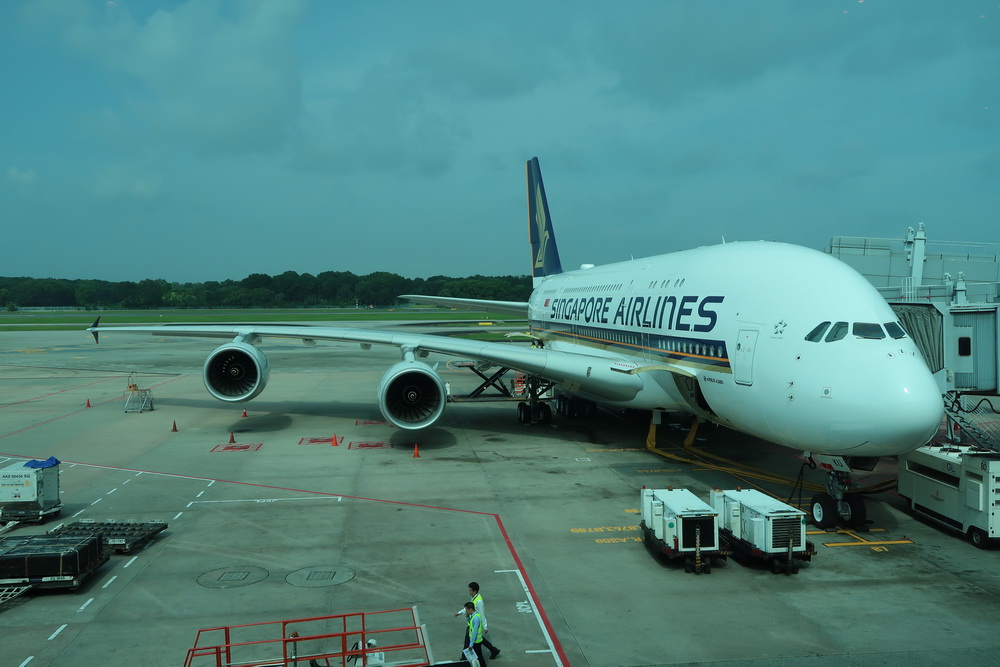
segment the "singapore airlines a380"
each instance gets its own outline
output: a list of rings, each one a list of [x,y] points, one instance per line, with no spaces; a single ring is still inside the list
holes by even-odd
[[[491,301],[410,295],[405,298],[527,319],[532,346],[372,329],[252,325],[101,327],[96,321],[90,332],[113,331],[225,339],[206,359],[202,375],[209,394],[224,402],[244,402],[259,396],[267,384],[270,364],[259,345],[268,337],[354,342],[398,347],[401,359],[384,372],[375,394],[384,419],[402,429],[420,429],[438,423],[447,427],[445,382],[426,358],[434,353],[473,360],[479,368],[507,368],[526,374],[530,397],[518,405],[517,418],[524,423],[550,421],[552,411],[540,389],[555,386],[561,403],[577,401],[650,411],[656,423],[664,413],[682,413],[797,450],[828,467],[828,492],[815,495],[810,508],[818,525],[864,522],[864,504],[856,495],[846,495],[853,463],[906,452],[925,444],[937,430],[944,412],[941,393],[919,350],[882,296],[861,274],[832,256],[808,248],[776,242],[733,242],[600,266],[563,270],[537,157],[527,162],[528,220],[533,290],[528,302]]]

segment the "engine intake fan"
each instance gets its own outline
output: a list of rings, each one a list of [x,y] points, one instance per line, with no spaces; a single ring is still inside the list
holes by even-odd
[[[444,384],[439,375],[428,365],[418,361],[403,361],[390,368],[381,378],[378,391],[378,403],[383,416],[395,426],[405,429],[418,429],[426,427],[436,422],[443,412],[446,401],[446,393]]]
[[[257,397],[264,389],[269,378],[269,364],[264,354],[257,348],[246,343],[235,342],[221,346],[211,353],[204,364],[203,377],[205,385],[210,394],[219,400],[227,402],[244,402]]]

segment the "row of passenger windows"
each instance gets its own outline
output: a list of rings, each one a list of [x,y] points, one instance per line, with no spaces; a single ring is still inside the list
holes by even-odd
[[[888,336],[895,339],[905,338],[906,334],[900,322],[891,322],[881,325],[877,323],[868,323],[858,322],[851,324],[847,322],[840,322],[832,323],[828,321],[819,324],[805,337],[805,341],[816,342],[832,342],[846,338],[849,328],[855,337],[870,339],[882,339]]]

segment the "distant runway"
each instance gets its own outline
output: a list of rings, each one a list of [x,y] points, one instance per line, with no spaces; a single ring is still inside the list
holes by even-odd
[[[705,498],[712,486],[748,485],[711,467],[669,461],[643,450],[647,426],[604,413],[593,418],[522,427],[511,403],[450,404],[438,425],[423,432],[404,432],[382,423],[374,398],[378,378],[400,355],[395,349],[324,343],[312,348],[281,340],[265,346],[273,377],[260,399],[231,406],[208,397],[199,370],[215,343],[107,333],[98,347],[87,332],[0,333],[0,467],[21,459],[54,456],[62,460],[63,516],[44,525],[21,527],[3,536],[41,533],[59,523],[77,520],[163,520],[170,526],[138,554],[114,556],[76,592],[32,594],[0,607],[3,666],[181,665],[199,628],[416,606],[437,661],[457,658],[465,625],[453,615],[467,599],[467,582],[478,581],[487,603],[491,639],[503,652],[497,663],[533,667],[719,663],[733,665],[999,664],[1000,653],[1000,550],[980,550],[905,513],[901,499],[884,493],[869,502],[872,533],[811,535],[820,553],[795,576],[777,576],[761,567],[719,562],[710,575],[685,574],[681,566],[660,563],[644,548],[637,526],[640,487],[687,487]],[[790,451],[710,427],[698,445],[707,451],[795,477],[799,463]],[[124,413],[125,382],[131,370],[153,395],[155,411]],[[456,392],[477,385],[477,379],[439,357],[441,374]],[[685,431],[662,427],[659,447],[676,448]]]

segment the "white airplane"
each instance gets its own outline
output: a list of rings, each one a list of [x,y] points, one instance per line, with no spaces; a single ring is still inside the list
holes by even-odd
[[[359,342],[364,350],[375,344],[398,346],[402,359],[382,375],[376,397],[385,420],[402,429],[421,429],[439,421],[447,401],[445,385],[435,368],[421,360],[435,353],[475,360],[480,370],[497,367],[522,371],[529,379],[530,399],[517,405],[520,422],[549,421],[550,406],[539,399],[540,389],[556,385],[562,397],[620,407],[652,411],[655,424],[663,413],[684,413],[800,451],[830,470],[826,492],[813,497],[811,506],[816,524],[863,523],[867,512],[859,495],[844,495],[850,484],[850,463],[910,451],[928,442],[944,416],[942,396],[914,341],[908,336],[885,300],[863,276],[832,256],[803,247],[773,242],[735,242],[597,267],[562,270],[537,158],[527,162],[529,224],[534,288],[528,303],[413,296],[407,298],[527,318],[533,346],[465,340],[442,336],[347,328],[250,325],[99,327],[99,318],[89,330],[96,336],[105,330],[230,339],[207,356],[202,375],[210,395],[225,402],[243,402],[259,396],[268,381],[269,363],[258,345],[266,337]]]

